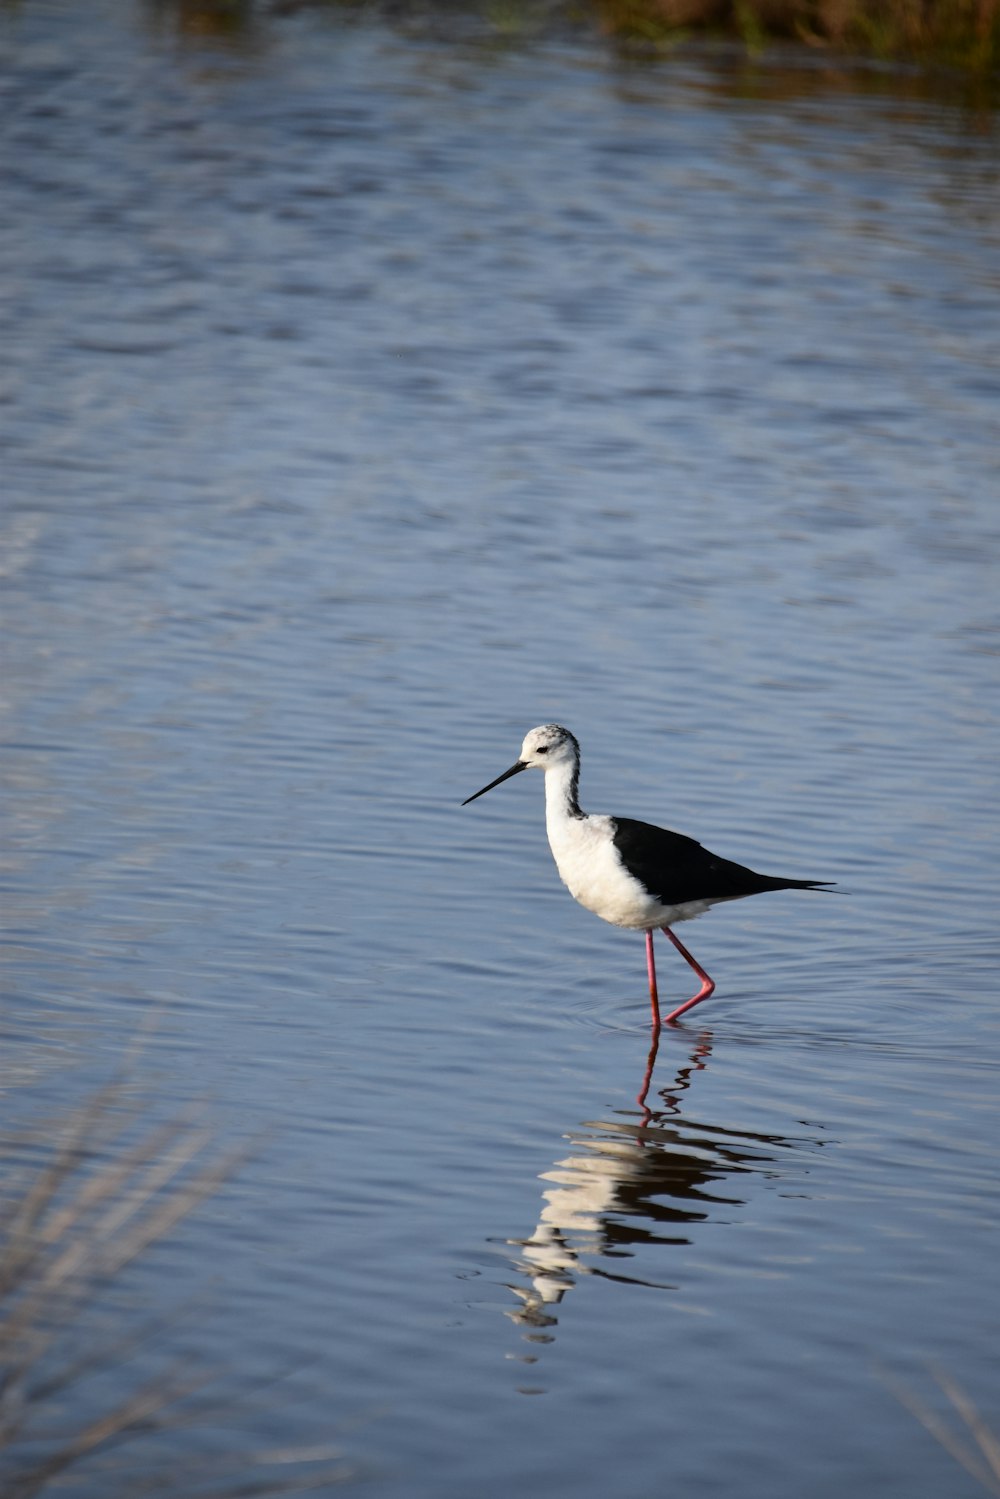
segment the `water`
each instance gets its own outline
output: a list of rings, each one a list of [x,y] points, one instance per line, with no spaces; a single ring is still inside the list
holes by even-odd
[[[165,1316],[158,1347],[229,1382],[232,1410],[168,1438],[167,1461],[332,1441],[378,1499],[647,1494],[684,1486],[704,1496],[963,1498],[981,1492],[897,1397],[893,1380],[941,1408],[933,1365],[1000,1421],[995,1290],[999,1039],[995,918],[998,212],[995,123],[901,79],[694,50],[635,68],[578,33],[500,46],[333,11],[272,18],[230,44],[171,30],[171,12],[46,3],[0,19],[4,132],[3,307],[5,846],[4,1110],[10,1130],[52,1118],[113,1073],[136,1033],[148,1032],[129,1087],[155,1119],[200,1103],[220,1144],[252,1152],[231,1182],[107,1293],[108,1317]],[[779,895],[716,911],[683,934],[719,985],[714,998],[662,1039],[644,1113],[637,1104],[649,1050],[642,940],[589,917],[560,888],[544,842],[540,778],[522,777],[462,811],[457,804],[511,763],[527,727],[565,721],[583,741],[582,805],[661,821],[768,872],[838,880],[849,896]],[[67,1483],[74,1499],[96,1499],[164,1453],[150,1437]],[[684,999],[692,977],[662,942],[661,994]],[[132,1365],[104,1376],[111,1395],[131,1388]]]

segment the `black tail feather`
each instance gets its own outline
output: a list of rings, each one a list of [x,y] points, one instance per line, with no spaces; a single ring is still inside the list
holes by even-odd
[[[767,889],[772,890],[792,889],[815,890],[830,890],[835,888],[836,882],[762,877],[767,879]]]

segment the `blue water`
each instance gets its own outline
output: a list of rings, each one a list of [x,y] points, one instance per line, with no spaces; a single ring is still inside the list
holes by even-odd
[[[108,1326],[159,1316],[158,1351],[214,1373],[234,1397],[225,1414],[84,1464],[62,1491],[86,1499],[208,1454],[251,1469],[258,1449],[337,1445],[356,1485],[381,1499],[586,1498],[680,1490],[753,1499],[938,1499],[982,1492],[898,1398],[894,1381],[940,1410],[937,1368],[998,1423],[996,1256],[1000,1049],[996,923],[998,212],[995,121],[894,77],[694,48],[633,67],[582,31],[498,46],[335,9],[267,17],[226,43],[119,0],[86,8],[56,0],[0,13],[4,719],[4,1105],[9,1134],[56,1119],[109,1076],[140,1034],[128,1091],[155,1120],[197,1104],[218,1145],[250,1153],[227,1184],[103,1294]],[[719,987],[661,1042],[644,1111],[637,1104],[650,1049],[643,944],[573,905],[545,847],[540,778],[523,776],[463,810],[457,804],[514,761],[524,731],[548,719],[568,724],[583,743],[582,805],[658,821],[767,872],[837,881],[847,895],[780,894],[720,909],[682,932]],[[661,993],[675,1003],[691,992],[691,975],[662,941]],[[153,1355],[141,1352],[101,1387],[120,1396]],[[62,1404],[70,1422],[100,1397],[83,1387]]]

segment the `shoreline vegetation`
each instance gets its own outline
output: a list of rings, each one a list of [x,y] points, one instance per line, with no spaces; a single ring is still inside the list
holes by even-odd
[[[988,72],[1000,63],[1000,0],[592,0],[603,26],[615,36],[661,42],[705,34],[738,39],[752,54],[775,42],[797,42],[816,50],[874,60],[942,65]]]
[[[454,0],[144,0],[145,8],[160,17],[172,12],[179,30],[191,36],[233,38],[269,18],[278,18],[309,10],[381,15],[403,25],[433,24],[435,28],[467,32],[470,23],[509,40],[534,37],[557,30],[593,30],[624,50],[650,55],[667,52],[699,38],[735,42],[753,57],[774,44],[796,44],[841,65],[852,61],[916,65],[925,68],[945,68],[984,75],[1000,70],[1000,0],[474,0],[470,5]]]
[[[293,1400],[289,1369],[255,1381],[240,1379],[223,1356],[219,1368],[197,1367],[180,1340],[169,1354],[171,1328],[184,1325],[185,1308],[147,1308],[128,1271],[135,1261],[161,1246],[187,1217],[228,1183],[248,1153],[217,1149],[211,1130],[194,1114],[157,1124],[144,1110],[142,1080],[124,1075],[66,1113],[19,1135],[0,1135],[0,1489],[4,1499],[38,1499],[79,1483],[109,1499],[198,1494],[199,1499],[262,1499],[332,1487],[355,1475],[334,1446],[251,1450],[231,1429],[251,1431],[260,1410],[271,1432],[276,1408]],[[175,1435],[191,1427],[215,1438],[215,1447],[194,1441],[177,1454]]]

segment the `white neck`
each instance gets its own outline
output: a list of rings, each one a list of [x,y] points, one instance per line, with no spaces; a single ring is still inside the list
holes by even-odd
[[[570,819],[579,819],[583,816],[577,800],[577,791],[579,767],[576,759],[567,759],[545,770],[546,821],[548,826],[559,825]]]

